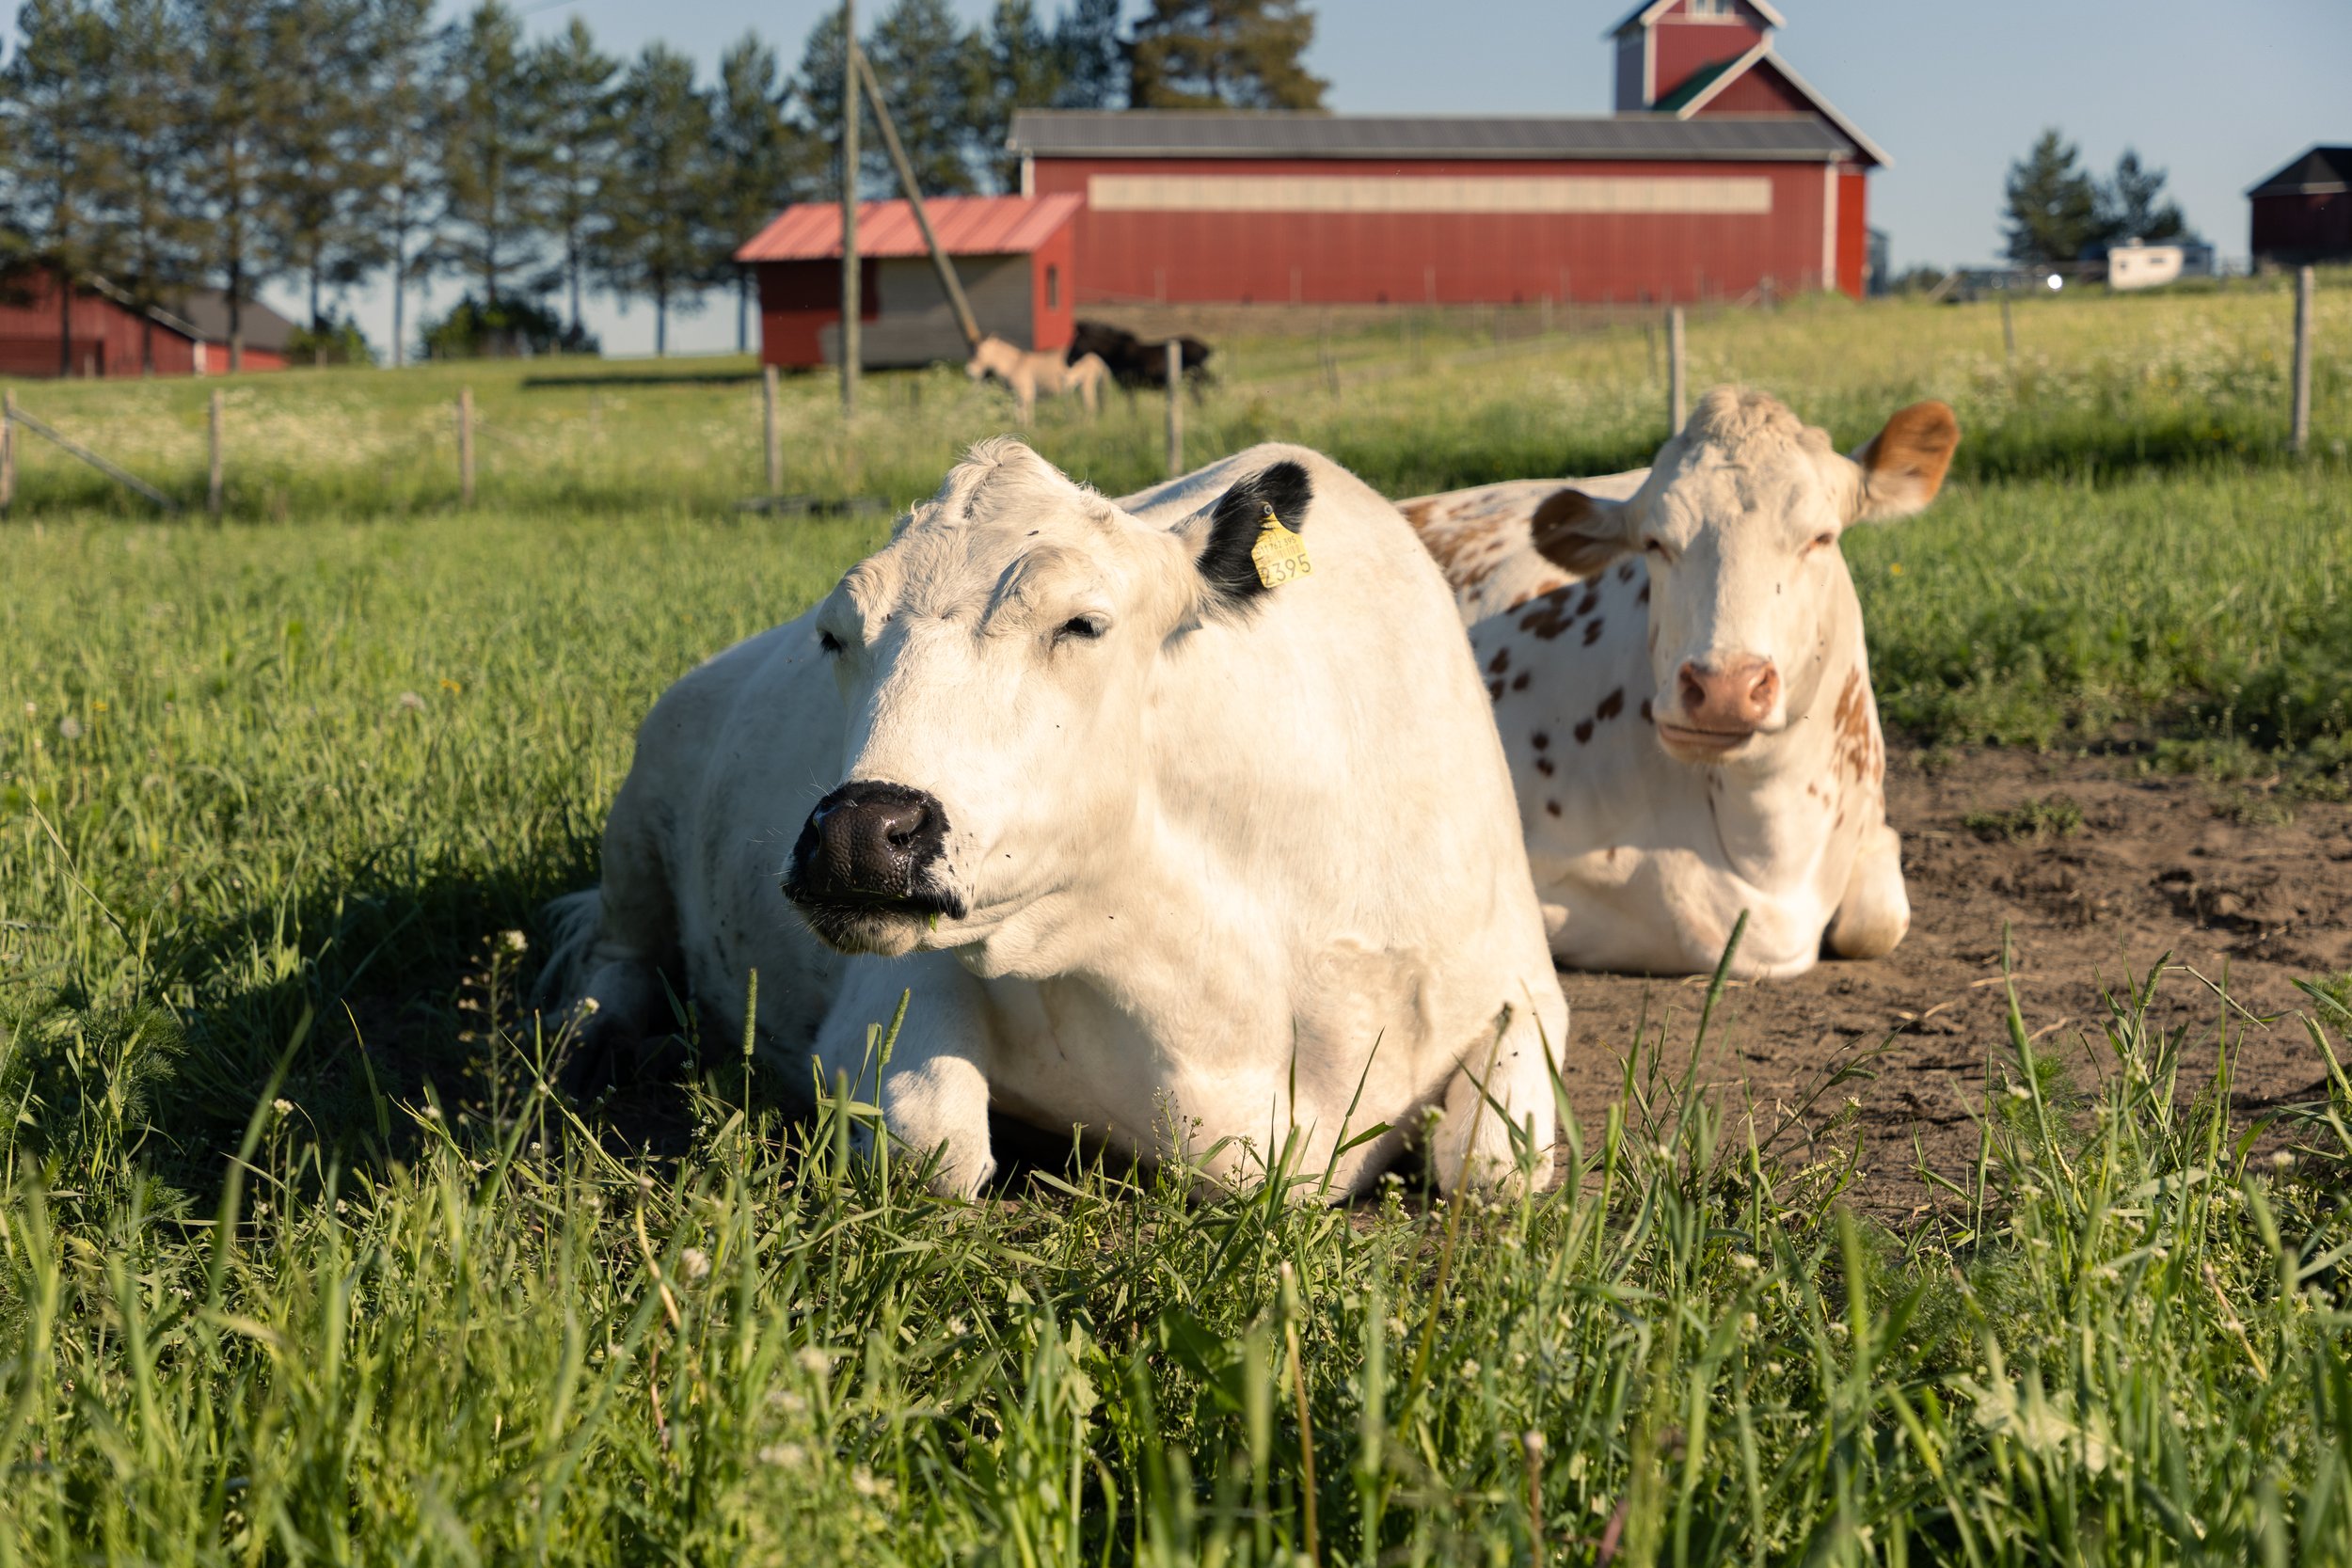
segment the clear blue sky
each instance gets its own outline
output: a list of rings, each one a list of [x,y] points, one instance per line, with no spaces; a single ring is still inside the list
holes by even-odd
[[[2002,174],[2045,125],[2058,125],[2103,172],[2127,144],[2171,175],[2173,193],[2193,223],[2230,258],[2248,249],[2246,188],[2313,142],[2352,143],[2352,4],[2345,0],[1999,0],[1931,7],[1914,0],[1775,0],[1788,24],[1777,36],[1781,55],[1892,154],[1894,165],[1872,177],[1871,224],[1890,232],[1896,263],[1982,261],[1998,251]],[[1610,52],[1599,37],[1631,0],[1321,0],[1311,66],[1331,83],[1331,106],[1348,112],[1601,114],[1609,109]],[[791,67],[823,0],[710,0],[659,8],[627,0],[516,0],[534,31],[584,18],[610,52],[630,53],[658,37],[710,66],[727,41],[756,29]],[[650,349],[650,309],[598,301],[594,315],[610,353]],[[673,324],[673,345],[687,350],[732,346],[733,305],[716,300],[707,311]],[[359,300],[363,324],[380,345],[389,325],[389,305],[373,297]],[[968,21],[984,18],[992,0],[950,0]],[[860,0],[861,25],[886,1]],[[454,297],[454,282],[436,288],[437,305]]]

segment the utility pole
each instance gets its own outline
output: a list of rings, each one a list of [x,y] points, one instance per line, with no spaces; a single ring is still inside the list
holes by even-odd
[[[860,322],[862,308],[857,234],[860,107],[860,52],[855,25],[854,0],[842,0],[844,71],[842,85],[842,317],[840,338],[842,410],[845,425],[854,414],[861,355]]]

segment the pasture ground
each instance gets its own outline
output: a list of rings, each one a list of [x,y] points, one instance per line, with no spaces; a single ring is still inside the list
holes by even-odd
[[[1947,397],[1968,431],[1952,486],[1928,515],[1846,543],[1867,610],[1917,915],[1894,958],[1705,1000],[1705,987],[1576,977],[1575,1140],[1558,1193],[1498,1205],[1428,1202],[1412,1172],[1344,1213],[1259,1191],[1197,1202],[1181,1170],[1138,1176],[1043,1157],[987,1204],[935,1204],[903,1166],[846,1160],[854,1101],[796,1122],[731,1041],[698,1039],[692,1073],[643,1123],[543,1092],[553,1040],[523,1008],[540,903],[594,875],[594,840],[645,704],[697,657],[802,609],[886,526],[873,515],[782,519],[735,510],[757,483],[756,387],[742,365],[476,367],[230,381],[230,524],[157,523],[34,447],[0,558],[0,1561],[1072,1562],[2346,1561],[2352,1548],[2352,1109],[2344,942],[2352,647],[2352,290],[2324,288],[2314,452],[2283,458],[2286,306],[2276,287],[2026,307],[2012,368],[1990,308],[1804,306],[1693,325],[1693,379],[1768,384],[1851,446],[1912,397]],[[1534,339],[1439,320],[1221,344],[1222,383],[1191,416],[1196,456],[1279,435],[1328,448],[1391,493],[1638,464],[1660,436],[1662,369],[1638,325]],[[822,499],[918,496],[1004,408],[951,373],[879,378],[848,441],[815,381],[787,386],[787,488]],[[202,494],[202,386],[27,387],[25,405],[186,497]],[[1156,476],[1158,409],[1114,404],[1098,425],[1052,408],[1034,434],[1047,454],[1116,492]],[[448,401],[469,380],[484,409],[482,510],[456,516]]]
[[[1700,1075],[1740,1105],[1753,1101],[1769,1128],[1805,1105],[1800,1123],[1812,1137],[1857,1137],[1867,1153],[1855,1198],[1893,1224],[1951,1203],[1977,1163],[1989,1049],[2003,1046],[2010,974],[2028,1037],[2062,1059],[2087,1088],[2104,1084],[2115,1066],[2091,1045],[2109,993],[2160,958],[2225,986],[2233,1003],[2271,1022],[2244,1021],[2227,1087],[2235,1116],[2248,1122],[2285,1103],[2327,1099],[2326,1074],[2296,1015],[2311,1005],[2295,982],[2352,972],[2352,807],[2336,800],[2280,799],[2277,778],[2234,784],[2150,769],[2129,758],[1978,750],[1934,752],[1897,749],[1890,757],[1889,816],[1901,833],[1915,923],[1905,943],[1883,961],[1826,963],[1796,981],[1730,985],[1717,1012]],[[1600,1118],[1622,1087],[1617,1060],[1647,1019],[1679,1038],[1704,1000],[1707,981],[1565,974],[1577,1046],[1563,1077],[1579,1116]],[[2150,1022],[2167,1032],[2212,1030],[2218,996],[2185,974],[2152,1002]],[[2184,1089],[2209,1087],[2217,1060],[2185,1063]],[[1861,1070],[1808,1107],[1806,1097],[1850,1065]],[[1952,1186],[1922,1179],[1921,1165]]]

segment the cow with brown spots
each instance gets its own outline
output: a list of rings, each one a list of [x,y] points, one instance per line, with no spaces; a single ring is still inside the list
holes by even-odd
[[[1838,546],[1847,526],[1915,514],[1936,496],[1960,435],[1950,408],[1933,401],[1905,407],[1850,458],[1766,393],[1714,389],[1648,469],[1583,482],[1519,481],[1411,500],[1402,506],[1454,587],[1511,760],[1529,854],[1557,958],[1574,967],[1670,974],[1711,970],[1740,913],[1751,918],[1734,970],[1744,977],[1801,974],[1822,956],[1883,956],[1902,939],[1910,920],[1897,834],[1884,819],[1884,746],[1870,682],[1859,604]]]

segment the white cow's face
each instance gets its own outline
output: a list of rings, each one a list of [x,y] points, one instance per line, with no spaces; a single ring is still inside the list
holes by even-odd
[[[1144,721],[1168,641],[1207,616],[1248,614],[1260,588],[1247,556],[1267,504],[1295,526],[1308,500],[1303,472],[1287,464],[1237,486],[1191,529],[1174,533],[1144,524],[1063,477],[1020,443],[1005,439],[979,447],[880,552],[851,569],[811,618],[846,709],[840,783],[816,807],[797,842],[785,887],[818,936],[842,950],[888,954],[967,946],[1104,874],[1151,773]]]
[[[1620,553],[1638,550],[1647,558],[1653,717],[1661,745],[1679,761],[1716,763],[1760,755],[1775,736],[1811,710],[1837,640],[1853,628],[1854,600],[1837,541],[1849,523],[1903,516],[1925,506],[1937,491],[1960,434],[1949,408],[1936,402],[1905,407],[1851,459],[1834,451],[1824,431],[1806,427],[1767,394],[1719,388],[1705,398],[1684,431],[1666,444],[1643,488],[1627,502],[1606,501],[1572,490],[1548,499],[1535,519],[1536,546],[1565,569],[1588,575]]]

